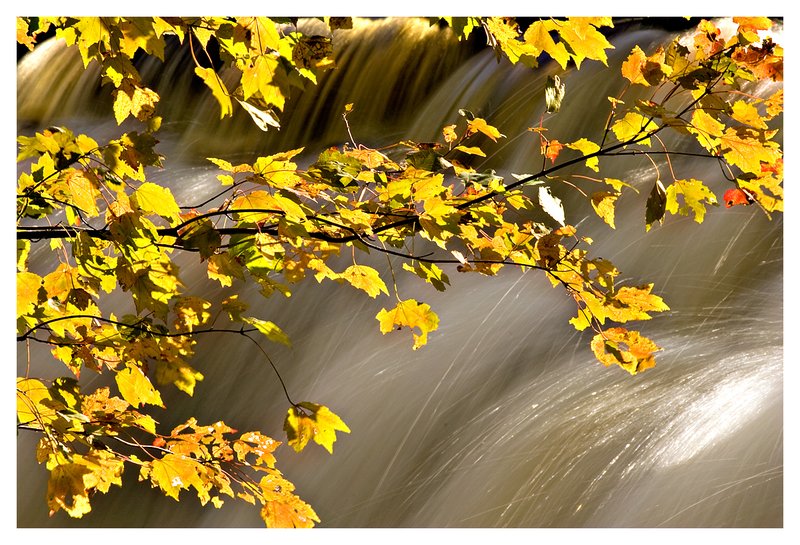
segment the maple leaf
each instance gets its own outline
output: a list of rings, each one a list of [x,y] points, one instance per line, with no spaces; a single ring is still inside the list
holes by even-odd
[[[672,69],[669,65],[665,64],[665,50],[660,46],[654,54],[648,58],[637,44],[634,48],[626,61],[622,65],[622,75],[634,84],[640,84],[644,86],[657,85],[666,77],[672,73]]]
[[[202,500],[204,496],[208,497],[207,486],[200,474],[205,474],[205,469],[199,462],[185,455],[169,453],[160,459],[155,459],[147,465],[142,465],[141,474],[143,478],[149,478],[154,486],[158,486],[166,495],[178,501],[180,490],[194,486]]]
[[[757,129],[768,129],[768,126],[765,121],[760,115],[757,109],[754,105],[743,100],[739,100],[733,104],[731,116],[735,120]]]
[[[609,18],[575,17],[569,17],[566,22],[559,22],[558,31],[561,38],[569,47],[576,65],[579,69],[583,59],[599,60],[607,66],[607,56],[605,49],[615,49],[602,34],[595,28],[602,26],[614,26]]]
[[[761,173],[761,163],[773,164],[780,156],[780,152],[776,143],[768,141],[763,142],[748,129],[734,129],[729,127],[720,139],[723,156],[730,164],[740,167],[744,172],[752,173],[757,175]]]
[[[233,107],[229,92],[217,73],[211,68],[203,68],[199,66],[195,68],[195,72],[211,90],[214,97],[221,107],[220,119],[233,114]]]
[[[651,143],[650,138],[640,138],[644,135],[657,129],[658,125],[651,120],[635,112],[628,112],[623,118],[615,122],[611,129],[614,133],[618,141],[623,142],[631,141],[635,139],[637,144],[645,145],[649,146]]]
[[[604,331],[595,335],[591,343],[591,347],[598,360],[606,366],[617,364],[632,375],[644,370],[655,366],[654,353],[662,349],[653,342],[636,331],[629,331],[625,328],[615,327]]]
[[[706,149],[713,152],[717,148],[724,133],[725,125],[717,120],[702,109],[698,109],[693,112],[691,124],[687,129],[695,135],[699,143]]]
[[[701,181],[695,179],[677,180],[666,189],[666,210],[673,214],[679,213],[688,217],[690,211],[694,212],[696,223],[702,223],[706,212],[705,204],[716,205],[717,203],[715,195]],[[679,207],[678,199],[678,195],[682,195],[684,204]]]
[[[325,406],[307,402],[302,402],[289,408],[284,424],[284,429],[287,434],[288,443],[297,452],[301,452],[311,439],[332,454],[333,450],[333,444],[336,440],[336,431],[350,433],[350,429],[338,416]]]
[[[352,265],[342,272],[339,276],[348,282],[354,287],[365,291],[370,297],[375,298],[382,292],[388,296],[388,291],[386,286],[379,274],[374,268],[362,265]]]
[[[47,500],[51,515],[63,508],[71,517],[78,518],[91,511],[91,507],[87,488],[84,482],[84,477],[90,473],[89,469],[83,465],[76,463],[66,463],[57,465],[51,469],[50,476],[48,481]]]
[[[428,332],[438,329],[439,317],[431,310],[430,306],[424,303],[419,303],[413,299],[400,301],[392,310],[383,309],[375,316],[380,324],[380,331],[385,334],[391,331],[396,327],[401,328],[405,326],[411,327],[414,340],[413,350],[415,350],[426,344]],[[420,334],[415,333],[413,329],[418,329]]]
[[[17,273],[17,317],[19,317],[34,312],[39,302],[39,290],[42,285],[42,278],[34,273],[24,271]]]
[[[748,205],[752,204],[753,200],[746,192],[738,188],[733,188],[725,191],[723,198],[726,208],[730,208],[737,205]]]
[[[562,143],[557,140],[553,139],[553,140],[543,142],[541,148],[541,152],[546,158],[550,159],[553,165],[559,154],[564,147]]]
[[[545,20],[543,21],[535,21],[527,28],[523,36],[525,42],[529,44],[539,51],[544,51],[560,64],[562,69],[566,69],[570,58],[570,55],[563,42],[556,43],[550,33],[552,31],[557,29],[556,21],[550,20]]]
[[[501,134],[498,129],[490,125],[482,118],[475,118],[468,121],[467,132],[467,136],[479,132],[485,135],[496,142],[498,138],[505,137],[505,135]]]
[[[159,391],[155,389],[150,381],[138,366],[129,363],[125,368],[116,374],[115,379],[121,395],[129,403],[135,407],[138,407],[143,404],[149,404],[164,407]]]
[[[131,204],[146,213],[152,213],[157,214],[168,219],[173,226],[181,220],[181,211],[172,193],[169,188],[163,187],[151,182],[145,182],[130,195]]]

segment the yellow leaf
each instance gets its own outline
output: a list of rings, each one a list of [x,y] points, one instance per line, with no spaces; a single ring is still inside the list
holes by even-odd
[[[46,291],[48,298],[54,298],[64,302],[69,292],[74,288],[82,287],[78,280],[78,270],[65,263],[61,263],[56,270],[45,276],[43,280],[43,285]]]
[[[628,112],[623,118],[618,120],[611,128],[619,142],[628,142],[637,139],[636,143],[649,146],[651,142],[649,138],[639,139],[644,135],[659,128],[653,121],[637,113],[632,112]]]
[[[84,483],[84,477],[91,472],[87,467],[76,463],[57,464],[52,470],[48,481],[47,500],[51,515],[61,509],[65,510],[71,517],[78,518],[91,511],[91,507],[87,489]]]
[[[42,425],[50,424],[53,420],[57,418],[56,411],[52,406],[48,406],[47,402],[52,401],[52,397],[47,387],[40,380],[19,378],[18,377],[16,386],[17,390],[17,399],[16,403],[17,417],[20,424],[38,429],[42,429]]]
[[[691,126],[687,129],[694,134],[701,145],[709,151],[714,151],[719,144],[719,139],[724,134],[725,125],[720,122],[703,110],[698,109],[693,112]]]
[[[551,31],[557,28],[555,22],[551,20],[533,22],[524,33],[524,40],[538,50],[546,52],[548,54],[561,65],[562,69],[566,69],[570,56],[565,46],[562,42],[556,43],[550,34]]]
[[[486,157],[486,154],[478,147],[469,147],[460,145],[455,147],[455,149],[464,153],[481,156],[482,157]]]
[[[642,72],[647,59],[647,57],[643,50],[637,45],[636,45],[626,60],[622,65],[621,70],[622,75],[632,83],[646,86],[650,85],[644,77]]]
[[[566,22],[559,22],[558,29],[561,39],[567,43],[572,51],[572,55],[578,69],[585,58],[598,60],[607,66],[607,57],[605,49],[615,49],[597,29],[596,26],[613,26],[610,20],[605,18],[569,17]]]
[[[179,331],[193,331],[195,326],[201,326],[206,324],[212,315],[207,311],[211,307],[211,303],[198,297],[190,296],[178,298],[174,305],[173,310],[176,316],[174,327]]]
[[[565,146],[582,152],[584,156],[592,154],[600,150],[600,146],[596,143],[592,142],[585,138],[581,138],[579,141],[567,144]],[[596,172],[599,172],[599,160],[597,156],[587,159],[586,166]]]
[[[169,453],[162,458],[151,461],[149,468],[143,465],[143,472],[147,474],[153,484],[162,489],[167,496],[179,501],[179,493],[181,489],[187,489],[193,485],[198,492],[198,496],[208,496],[205,483],[200,475],[205,473],[203,466],[195,460],[183,455]]]
[[[121,85],[112,93],[114,97],[114,103],[113,107],[117,123],[120,124],[130,115],[132,115],[141,121],[145,121],[151,118],[155,111],[155,107],[160,98],[158,94],[153,91],[134,82],[130,78],[122,79]]]
[[[662,349],[653,342],[636,331],[629,331],[624,328],[618,327],[609,329],[595,335],[591,343],[591,347],[598,360],[606,366],[617,364],[634,376],[638,372],[655,366],[655,360],[654,353]]]
[[[664,302],[662,298],[651,293],[654,284],[648,284],[639,287],[627,286],[621,288],[614,294],[613,298],[605,303],[607,310],[607,315],[611,320],[622,323],[634,320],[647,320],[651,318],[648,312],[662,312],[670,309]]]
[[[82,171],[78,170],[70,170],[65,176],[65,181],[70,193],[69,201],[90,217],[94,217],[99,214],[99,210],[96,204],[96,200],[101,196],[93,181]]]
[[[768,127],[765,121],[760,115],[757,109],[754,105],[741,100],[739,100],[733,104],[731,116],[737,121],[758,129],[767,129]]]
[[[121,395],[126,401],[135,407],[145,404],[150,404],[163,407],[163,405],[159,391],[155,389],[150,381],[140,368],[134,365],[129,363],[126,368],[116,373],[115,379]]]
[[[468,122],[467,133],[472,134],[479,132],[483,133],[492,140],[496,142],[498,138],[505,137],[505,135],[501,134],[498,129],[490,125],[482,118],[474,118]]]
[[[391,310],[382,309],[376,316],[380,324],[380,331],[385,334],[391,331],[396,327],[401,328],[405,326],[411,328],[414,340],[413,350],[423,347],[427,342],[427,336],[429,332],[434,331],[438,328],[439,318],[431,309],[429,305],[420,303],[413,299],[401,301]],[[418,335],[413,329],[420,330]]]
[[[720,139],[724,158],[731,164],[741,168],[745,173],[761,174],[761,163],[774,164],[780,157],[780,151],[777,144],[773,142],[763,142],[747,130],[736,130],[729,127]]]
[[[220,119],[233,114],[233,108],[231,98],[225,85],[220,78],[212,68],[206,68],[196,67],[195,72],[211,90],[213,95],[219,104],[221,109]]]
[[[277,325],[270,321],[266,321],[251,317],[242,317],[242,321],[254,326],[260,332],[266,336],[270,340],[291,347],[291,341],[289,338]]]
[[[376,270],[368,266],[360,265],[352,265],[340,274],[340,277],[349,282],[353,287],[365,291],[370,297],[375,298],[382,292],[388,296],[387,287]]]
[[[308,402],[301,402],[297,406],[293,406],[288,410],[286,419],[284,423],[284,429],[287,433],[288,443],[297,452],[301,452],[311,439],[332,454],[333,444],[336,440],[336,430],[350,434],[348,426],[334,413],[324,406]]]
[[[159,215],[170,220],[170,225],[175,225],[181,221],[181,211],[176,201],[169,188],[163,187],[154,183],[146,182],[134,191],[130,198],[132,206],[137,207],[147,214],[151,213]]]
[[[596,192],[591,195],[592,205],[596,213],[613,229],[615,229],[614,219],[615,215],[615,203],[620,193]]]
[[[701,181],[694,179],[677,180],[667,188],[666,193],[667,199],[666,210],[673,214],[679,213],[685,216],[689,215],[690,209],[695,215],[695,221],[702,224],[706,210],[705,204],[716,205],[717,201],[715,195]],[[679,207],[678,199],[678,195],[682,195],[684,204]]]
[[[640,84],[645,86],[658,85],[664,78],[672,73],[672,68],[665,63],[665,50],[661,47],[651,56],[647,57],[637,44],[634,48],[626,61],[622,65],[622,75],[635,84]]]
[[[25,272],[17,272],[17,317],[33,313],[36,309],[39,299],[39,290],[42,285],[42,278],[35,273]]]

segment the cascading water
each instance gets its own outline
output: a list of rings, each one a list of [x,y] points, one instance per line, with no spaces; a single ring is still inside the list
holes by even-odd
[[[343,286],[305,282],[289,300],[275,298],[258,303],[258,316],[274,320],[293,338],[293,349],[275,348],[271,354],[294,397],[323,402],[342,416],[354,432],[339,439],[332,457],[314,448],[297,455],[285,446],[278,450],[279,466],[329,527],[771,527],[783,525],[782,226],[780,216],[769,222],[756,207],[712,208],[701,227],[688,218],[672,217],[646,235],[643,228],[643,202],[656,174],[647,159],[602,159],[606,176],[623,179],[643,191],[620,199],[616,233],[592,218],[567,218],[587,233],[598,232],[592,255],[608,257],[633,280],[652,281],[673,310],[643,325],[643,331],[664,347],[657,367],[635,377],[597,365],[588,349],[588,338],[566,323],[575,307],[541,275],[508,270],[495,279],[450,273],[453,286],[442,295],[410,279],[397,278],[402,295],[427,301],[440,316],[441,324],[424,349],[412,353],[407,336],[379,334],[375,317],[382,304]],[[427,142],[464,107],[485,118],[507,135],[484,166],[505,175],[534,171],[530,152],[537,143],[526,129],[538,124],[543,112],[544,73],[497,64],[489,51],[467,60],[447,33],[401,20],[363,23],[341,52],[341,73],[324,79],[289,108],[280,133],[263,135],[244,118],[217,125],[215,105],[202,92],[198,99],[174,63],[157,69],[164,101],[180,121],[166,127],[163,146],[167,169],[152,176],[169,184],[180,202],[216,192],[215,170],[199,162],[209,153],[228,158],[295,147],[312,141],[324,146],[349,140],[339,114],[347,101],[357,105],[350,121],[356,140],[373,145],[404,138]],[[200,508],[192,497],[176,503],[135,482],[135,471],[125,476],[126,487],[95,499],[92,513],[81,520],[46,516],[46,472],[32,460],[36,437],[22,434],[18,442],[18,526],[263,526],[254,508],[230,501],[220,510]],[[241,429],[259,429],[279,439],[286,401],[274,376],[253,347],[223,338],[200,339],[195,365],[205,376],[194,399],[172,391],[164,400],[177,422],[192,414],[202,421],[219,418]],[[21,131],[58,122],[96,135],[114,128],[100,125],[90,111],[94,100],[103,101],[71,53],[53,45],[24,58],[18,65],[18,113]],[[589,65],[563,75],[568,92],[561,112],[548,118],[547,127],[562,140],[603,130],[608,97],[620,91],[602,67]],[[662,43],[668,36],[657,30],[630,30],[616,36],[610,65],[615,71],[634,44]],[[719,183],[715,163],[677,161],[672,167],[688,176]],[[183,277],[188,289],[207,285],[203,271],[185,265]],[[55,365],[34,369],[43,377],[62,373]],[[47,361],[47,351],[39,350],[33,362]],[[259,297],[255,289],[244,294],[254,303]],[[33,259],[49,259],[45,248]],[[20,353],[18,364],[24,373],[25,355]]]

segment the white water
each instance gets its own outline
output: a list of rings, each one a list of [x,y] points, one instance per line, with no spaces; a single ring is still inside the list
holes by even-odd
[[[575,306],[540,275],[509,270],[492,279],[449,272],[452,286],[444,295],[399,275],[401,295],[428,301],[442,320],[426,347],[414,353],[404,332],[382,337],[373,318],[382,305],[343,286],[306,282],[290,298],[260,302],[257,316],[276,321],[293,338],[294,348],[271,351],[293,397],[324,403],[342,416],[354,432],[337,440],[333,457],[312,446],[299,456],[285,446],[278,451],[279,466],[329,527],[695,527],[767,527],[783,525],[782,224],[751,208],[711,209],[702,227],[687,218],[672,218],[645,235],[642,208],[654,174],[648,160],[617,160],[600,163],[607,175],[632,182],[643,194],[621,198],[616,233],[590,217],[580,224],[598,240],[592,253],[611,259],[633,282],[654,282],[673,310],[642,326],[664,348],[656,368],[635,377],[593,362],[586,335],[576,333],[567,322]],[[543,108],[543,76],[498,65],[487,54],[457,69],[461,57],[434,49],[441,38],[418,30],[409,43],[398,40],[392,26],[355,46],[349,78],[322,85],[318,96],[330,94],[333,114],[313,109],[314,96],[302,98],[276,141],[248,128],[245,118],[223,129],[204,118],[185,114],[214,105],[193,98],[176,83],[177,111],[185,116],[164,144],[168,170],[153,175],[170,183],[180,198],[212,193],[215,171],[194,162],[223,140],[234,154],[246,155],[256,148],[290,149],[313,133],[323,146],[348,140],[337,113],[347,101],[357,103],[351,120],[356,138],[432,140],[439,126],[456,120],[457,108],[468,108],[498,126],[510,138],[490,164],[503,173],[532,171],[529,154],[535,142],[525,128],[538,124]],[[44,500],[47,472],[31,460],[35,437],[20,436],[18,451],[18,525],[23,526],[262,526],[251,506],[228,501],[222,509],[201,509],[186,492],[179,504],[135,482],[135,471],[125,476],[128,489],[93,498],[93,513],[79,521],[60,514],[48,520]],[[173,391],[164,400],[178,415],[160,418],[165,428],[194,414],[201,422],[219,418],[239,429],[259,428],[279,439],[286,403],[278,383],[252,347],[222,338],[201,340],[195,365],[207,376],[193,399]],[[617,94],[604,71],[589,66],[565,76],[568,99],[549,125],[562,142],[603,125],[607,95]],[[53,102],[39,115],[19,101],[20,119],[43,125],[69,118],[82,130],[106,131],[86,110],[89,102],[72,88],[73,99],[61,98],[60,53],[49,64]],[[366,56],[373,52],[407,63],[436,59],[416,70],[364,70]],[[649,31],[618,36],[613,68],[635,44],[664,38]],[[676,164],[687,174],[723,188],[714,164]],[[36,103],[36,86],[20,71],[20,96]],[[199,270],[185,271],[188,289],[209,286]],[[413,98],[401,111],[394,107],[386,87]],[[61,373],[48,363],[43,373]]]

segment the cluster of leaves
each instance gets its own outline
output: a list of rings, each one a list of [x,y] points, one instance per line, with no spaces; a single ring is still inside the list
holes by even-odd
[[[18,342],[44,342],[72,376],[51,382],[25,376],[17,383],[19,427],[42,433],[37,458],[50,472],[49,509],[80,517],[89,511],[91,494],[119,484],[125,463],[139,466],[139,476],[176,500],[181,489],[193,488],[202,504],[222,505],[221,494],[259,504],[267,526],[309,526],[319,519],[276,468],[272,453],[280,442],[256,432],[237,433],[222,422],[202,427],[193,419],[163,435],[146,408],[164,406],[159,389],[170,384],[192,396],[204,375],[190,364],[196,339],[201,334],[230,334],[254,343],[275,370],[258,337],[290,346],[289,338],[275,323],[252,315],[235,292],[241,284],[256,283],[265,297],[290,294],[293,285],[308,277],[345,284],[374,298],[394,298],[375,315],[381,332],[409,329],[415,350],[424,346],[440,320],[429,304],[402,296],[362,257],[371,251],[402,258],[402,269],[443,292],[451,282],[442,266],[494,277],[506,266],[539,270],[576,303],[575,329],[595,331],[590,345],[598,360],[634,374],[655,365],[656,342],[620,325],[669,309],[650,284],[620,285],[620,271],[607,259],[589,256],[590,238],[578,234],[551,188],[563,183],[577,189],[609,228],[615,228],[615,207],[623,191],[637,191],[631,181],[600,177],[601,161],[634,154],[667,158],[672,182],[655,181],[644,213],[646,230],[669,214],[692,215],[699,224],[717,200],[707,181],[679,177],[669,162],[670,155],[687,153],[719,162],[728,188],[723,198],[728,206],[758,204],[767,214],[782,210],[782,155],[773,126],[782,110],[782,89],[764,100],[746,91],[751,82],[782,79],[782,48],[758,34],[773,27],[767,18],[737,18],[738,31],[727,41],[712,23],[704,20],[692,37],[647,54],[636,46],[622,67],[622,76],[651,96],[625,104],[623,95],[612,97],[604,133],[562,142],[542,124],[529,130],[543,157],[540,172],[506,178],[470,166],[506,136],[488,121],[467,111],[443,129],[438,143],[404,141],[380,150],[352,143],[326,149],[305,169],[293,160],[306,150],[295,149],[236,164],[221,158],[209,159],[219,170],[219,194],[204,203],[181,207],[168,188],[147,180],[149,170],[163,165],[156,147],[158,95],[142,82],[131,59],[137,51],[163,58],[168,35],[192,49],[197,75],[211,90],[223,116],[232,114],[234,98],[262,129],[275,128],[292,85],[316,81],[317,71],[333,66],[330,38],[302,35],[292,23],[262,18],[18,18],[18,41],[33,48],[36,36],[54,26],[56,36],[79,48],[85,63],[100,62],[104,79],[114,84],[114,113],[119,124],[131,115],[147,126],[103,143],[61,127],[19,137],[18,222],[17,300]],[[483,28],[490,46],[511,62],[535,67],[544,53],[565,68],[588,59],[606,63],[610,45],[600,30],[613,24],[610,18],[547,19],[531,23],[523,32],[514,20],[503,18],[445,18],[461,38]],[[337,431],[349,433],[347,425],[325,405],[290,400],[284,425],[289,445],[299,452],[312,440],[331,452]],[[231,292],[219,303],[185,291],[173,255],[196,252],[210,279]],[[48,240],[60,263],[53,271],[29,270],[31,240]],[[84,369],[113,373],[120,398],[105,387],[82,393],[78,382]],[[119,289],[130,294],[136,313],[120,316],[102,308],[105,295]],[[659,135],[669,129],[693,141],[694,151],[668,150]],[[545,97],[548,112],[558,112],[566,87],[553,77]],[[216,42],[221,62],[237,76],[213,66],[208,48]],[[349,19],[328,18],[330,31],[351,27]],[[342,270],[340,255],[346,247],[353,263]],[[199,64],[196,52],[204,52],[210,66]],[[583,190],[579,184],[600,185],[601,190]]]

